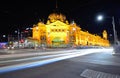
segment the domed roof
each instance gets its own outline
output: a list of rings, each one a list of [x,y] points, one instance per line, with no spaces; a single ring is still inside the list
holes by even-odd
[[[61,13],[53,12],[55,13],[51,13],[48,17],[48,19],[52,22],[54,22],[58,20],[64,22],[66,20],[66,16]]]

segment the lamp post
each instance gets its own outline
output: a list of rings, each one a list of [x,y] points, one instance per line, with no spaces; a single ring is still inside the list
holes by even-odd
[[[114,16],[112,16],[112,23],[113,27],[114,39],[114,44],[118,43],[117,42],[117,33],[115,29],[115,25]]]
[[[114,44],[118,43],[117,42],[117,33],[115,27],[115,23],[114,16],[112,16],[112,24],[113,28],[114,40]],[[100,15],[96,18],[100,21],[103,20],[103,16],[101,15]]]
[[[19,42],[20,38],[19,35],[20,33],[18,28],[18,49],[19,47]]]

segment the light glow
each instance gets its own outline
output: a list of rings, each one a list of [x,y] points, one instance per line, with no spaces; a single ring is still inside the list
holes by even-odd
[[[103,20],[103,16],[101,15],[99,15],[98,18],[99,21]]]

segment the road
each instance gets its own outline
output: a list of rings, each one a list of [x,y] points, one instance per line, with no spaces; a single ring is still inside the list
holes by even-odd
[[[92,76],[92,78],[97,78],[99,74],[99,78],[120,78],[120,57],[118,56],[114,56],[111,54],[112,50],[110,49],[72,49],[74,50],[69,50],[49,52],[43,52],[29,53],[11,54],[15,56],[14,57],[9,55],[0,55],[2,56],[0,60],[0,78],[86,78],[84,77],[89,78]],[[4,56],[6,57],[3,57]]]

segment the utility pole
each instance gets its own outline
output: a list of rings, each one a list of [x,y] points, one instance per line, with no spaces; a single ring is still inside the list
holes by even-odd
[[[18,49],[19,47],[19,43],[20,37],[19,36],[20,32],[18,28]]]
[[[8,35],[8,43],[10,41],[9,34]]]
[[[117,42],[117,33],[115,27],[115,23],[114,16],[112,16],[112,22],[113,28],[114,40],[114,44],[118,43]]]

